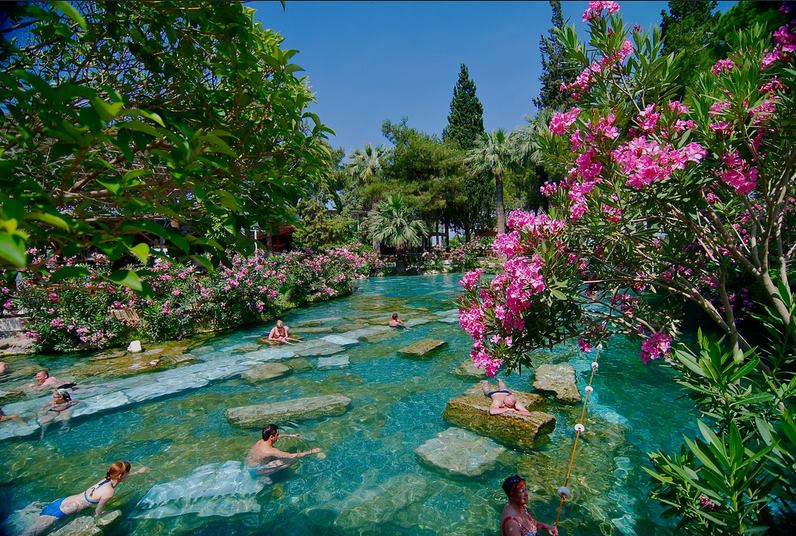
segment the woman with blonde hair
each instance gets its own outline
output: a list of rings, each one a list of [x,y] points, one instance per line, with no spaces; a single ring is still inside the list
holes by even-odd
[[[145,467],[139,468],[135,473],[131,473],[131,464],[126,461],[117,461],[112,463],[103,479],[81,493],[58,499],[47,505],[41,512],[36,522],[22,534],[26,536],[34,536],[41,533],[62,518],[90,507],[95,507],[95,518],[100,516],[106,504],[115,494],[115,489],[118,484],[132,474],[139,474],[149,470]]]

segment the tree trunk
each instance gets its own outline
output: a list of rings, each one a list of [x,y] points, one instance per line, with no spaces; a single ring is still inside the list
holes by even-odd
[[[502,174],[495,174],[496,195],[495,193],[496,204],[497,232],[500,234],[505,233],[505,213],[503,195],[503,179]]]
[[[464,228],[465,242],[469,242],[471,237],[471,231],[469,225],[465,225]]]

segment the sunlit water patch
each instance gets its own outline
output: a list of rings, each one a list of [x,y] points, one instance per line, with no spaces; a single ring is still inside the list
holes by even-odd
[[[450,318],[458,290],[456,275],[369,279],[350,297],[297,310],[284,321],[308,340],[365,329],[358,343],[334,350],[331,368],[318,368],[319,358],[308,351],[294,373],[265,383],[251,383],[236,375],[209,382],[206,386],[74,419],[68,432],[54,426],[41,440],[37,436],[0,442],[0,516],[5,517],[35,500],[48,501],[86,488],[100,478],[110,461],[124,459],[151,467],[152,471],[124,482],[111,506],[122,510],[123,518],[105,529],[105,534],[420,534],[496,534],[504,497],[499,485],[504,477],[517,472],[529,479],[532,512],[547,522],[554,517],[558,501],[554,494],[564,475],[579,407],[550,403],[547,409],[559,419],[549,442],[533,451],[506,450],[494,468],[476,478],[448,477],[420,461],[414,450],[448,426],[441,416],[446,402],[476,383],[450,374],[468,356],[470,340]],[[664,364],[644,365],[639,361],[637,343],[617,339],[604,351],[584,437],[571,482],[575,499],[564,507],[561,534],[672,534],[674,529],[660,519],[660,509],[645,498],[650,484],[642,468],[649,450],[675,448],[694,421],[693,410]],[[259,432],[230,424],[223,414],[226,408],[328,394],[343,394],[352,400],[346,414],[282,425],[302,437],[280,440],[279,446],[290,451],[320,446],[326,458],[308,457],[260,485],[249,485],[239,464]],[[264,325],[205,341],[191,352],[199,362],[229,363],[233,349],[251,351]],[[581,389],[589,377],[591,357],[581,355],[573,343],[534,355],[535,364],[568,362],[576,368]],[[425,338],[444,339],[449,345],[425,359],[401,358],[397,350]],[[371,327],[385,325],[392,311],[416,325],[408,331],[366,331]],[[63,355],[47,363],[54,370],[67,376],[77,360]],[[505,379],[511,387],[531,391],[528,371]],[[41,356],[23,361],[30,366],[47,361]]]

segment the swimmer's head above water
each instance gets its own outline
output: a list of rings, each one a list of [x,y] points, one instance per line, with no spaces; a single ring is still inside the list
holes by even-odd
[[[279,427],[275,424],[268,424],[263,427],[262,432],[262,437],[263,441],[267,441],[273,437],[278,436],[279,432]]]

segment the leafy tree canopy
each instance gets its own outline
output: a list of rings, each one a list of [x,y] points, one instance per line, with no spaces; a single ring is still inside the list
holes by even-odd
[[[206,265],[223,260],[225,248],[245,251],[252,245],[244,236],[255,223],[264,228],[289,216],[289,210],[310,179],[329,167],[329,148],[321,141],[330,130],[305,108],[314,97],[302,78],[295,75],[302,69],[290,61],[297,51],[280,49],[282,37],[253,21],[253,10],[238,3],[211,3],[197,7],[169,0],[158,2],[123,2],[19,4],[11,12],[2,33],[0,60],[0,206],[0,263],[19,268],[29,264],[28,247],[68,256],[100,251],[116,262],[134,256],[145,262],[153,242],[163,240],[172,256],[192,257]],[[204,238],[205,230],[220,220],[227,235],[222,242]],[[140,289],[136,274],[123,271],[110,277],[118,282]]]

